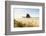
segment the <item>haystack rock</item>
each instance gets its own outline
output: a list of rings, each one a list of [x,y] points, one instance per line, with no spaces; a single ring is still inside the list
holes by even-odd
[[[30,18],[30,15],[28,14],[27,13],[26,18]]]

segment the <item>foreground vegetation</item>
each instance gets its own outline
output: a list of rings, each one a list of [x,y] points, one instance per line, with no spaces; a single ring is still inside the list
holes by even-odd
[[[39,19],[34,18],[36,19],[32,18],[26,18],[28,19],[24,18],[22,19],[15,20],[14,18],[14,27],[38,27],[39,25]]]

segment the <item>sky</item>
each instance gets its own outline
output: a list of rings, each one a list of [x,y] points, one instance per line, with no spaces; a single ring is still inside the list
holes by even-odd
[[[29,8],[14,8],[13,14],[14,18],[19,18],[26,17],[27,12],[31,17],[39,17],[39,9]]]

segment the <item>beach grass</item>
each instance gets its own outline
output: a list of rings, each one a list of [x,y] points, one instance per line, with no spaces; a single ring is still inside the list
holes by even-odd
[[[14,27],[38,27],[39,25],[39,18],[38,17],[35,17],[31,18],[24,18],[14,19]]]

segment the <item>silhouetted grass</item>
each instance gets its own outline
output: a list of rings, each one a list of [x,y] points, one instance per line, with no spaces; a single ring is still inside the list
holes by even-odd
[[[14,27],[24,27],[24,25],[20,22],[19,22],[14,19]]]
[[[30,20],[28,19],[24,20],[18,19],[22,21],[18,21],[14,19],[14,27],[38,27],[39,25],[37,24],[39,24],[38,20],[40,19],[36,19],[32,18],[34,19],[31,18]],[[24,22],[23,23],[23,21],[24,21]]]

